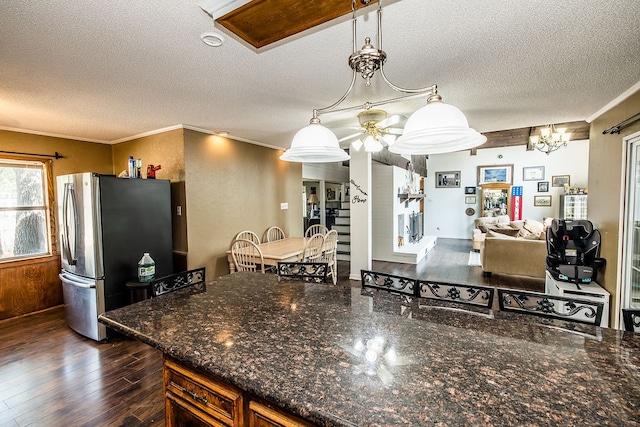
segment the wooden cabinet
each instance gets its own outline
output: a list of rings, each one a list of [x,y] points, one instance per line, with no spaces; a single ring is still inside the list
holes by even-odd
[[[493,217],[503,215],[510,215],[511,207],[511,202],[510,191],[511,185],[502,183],[487,183],[482,185],[481,196],[481,217]]]
[[[165,359],[164,373],[166,423],[167,427],[188,425],[238,426],[242,426],[244,421],[241,390],[227,384],[223,384],[190,368],[169,359]],[[193,419],[193,424],[186,421],[191,419]]]
[[[221,381],[199,372],[172,359],[165,357],[164,369],[166,427],[192,427],[209,426],[222,427],[226,426],[239,427],[243,426],[260,427],[312,427],[312,425],[294,416],[275,406],[258,399],[234,386]]]
[[[249,409],[248,413],[249,417],[249,427],[308,427],[312,424],[307,423],[281,411],[271,405],[266,405],[252,400],[249,404]]]

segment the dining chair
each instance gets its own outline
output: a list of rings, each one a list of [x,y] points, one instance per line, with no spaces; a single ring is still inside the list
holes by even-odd
[[[464,312],[494,318],[492,308],[495,291],[493,287],[443,282],[427,280],[417,280],[417,296],[424,300],[435,300],[447,303],[451,303],[454,305],[419,305],[420,308],[428,308],[441,309]],[[479,312],[456,306],[459,304],[463,305],[467,307],[471,306],[489,310],[487,311]]]
[[[259,236],[257,234],[253,232],[248,230],[245,230],[240,232],[236,235],[234,240],[238,240],[242,239],[249,240],[258,245],[261,243]]]
[[[150,284],[151,292],[153,297],[172,292],[189,286],[202,285],[205,283],[205,267],[200,267],[202,268],[193,269],[165,276],[153,280],[149,282]]]
[[[623,319],[624,324],[626,332],[627,331],[640,332],[640,309],[622,309]]]
[[[329,231],[327,227],[321,224],[315,224],[308,227],[305,232],[305,236],[303,237],[310,237],[316,234],[326,235]]]
[[[324,242],[324,235],[317,233],[306,239],[304,250],[299,261],[308,262],[319,262],[321,261]]]
[[[385,273],[366,270],[361,270],[361,283],[363,289],[370,289],[385,290],[389,292],[413,296],[416,296],[417,283],[416,279]]]
[[[336,255],[337,249],[338,235],[336,230],[330,230],[324,237],[323,249],[321,258],[323,262],[327,263],[329,270],[327,274],[331,276],[334,286],[337,282],[337,259]]]
[[[325,262],[278,262],[277,268],[278,282],[284,279],[288,279],[318,282],[325,282],[328,272],[328,264]]]
[[[284,231],[280,228],[277,226],[271,226],[273,227],[269,227],[265,233],[264,240],[266,240],[266,242],[271,242],[284,239],[286,237]]]
[[[244,239],[236,239],[232,244],[231,251],[236,270],[237,271],[250,271],[255,272],[259,271],[264,274],[265,272],[263,255],[260,249],[256,243],[250,240]]]
[[[597,326],[600,326],[602,318],[604,306],[604,302],[591,301],[528,291],[498,288],[498,298],[500,311],[513,312],[538,316],[550,319],[555,319]]]

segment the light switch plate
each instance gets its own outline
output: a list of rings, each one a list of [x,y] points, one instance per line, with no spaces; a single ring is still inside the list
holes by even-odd
[[[284,202],[286,203],[281,203],[280,206],[281,206],[281,210],[287,210],[288,208],[288,203]]]

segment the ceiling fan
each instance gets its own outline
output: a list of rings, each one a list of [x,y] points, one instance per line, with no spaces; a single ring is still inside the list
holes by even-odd
[[[394,115],[388,116],[385,111],[379,110],[369,109],[358,114],[358,119],[361,126],[359,132],[347,136],[339,139],[340,143],[352,142],[353,147],[358,151],[363,144],[366,151],[371,152],[376,152],[380,151],[385,147],[390,146],[403,131],[403,126],[407,119],[404,115]]]

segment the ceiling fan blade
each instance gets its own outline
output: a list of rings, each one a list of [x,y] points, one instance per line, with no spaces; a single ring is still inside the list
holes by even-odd
[[[402,135],[403,131],[403,129],[401,128],[388,128],[384,130],[386,134],[398,135]]]
[[[363,132],[357,132],[359,133],[352,134],[339,139],[338,142],[343,142],[352,140],[363,135]]]
[[[399,124],[404,125],[407,119],[405,116],[399,115],[395,114],[397,115],[392,115],[381,121],[377,123],[377,127],[381,128],[385,128]]]

